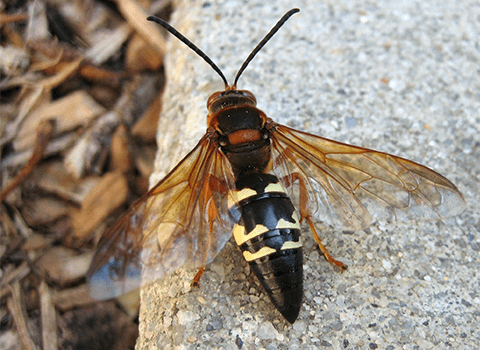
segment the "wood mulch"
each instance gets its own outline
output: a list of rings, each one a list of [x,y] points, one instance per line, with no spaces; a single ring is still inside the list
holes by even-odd
[[[169,0],[69,1],[65,0],[8,0],[0,3],[0,294],[0,349],[133,349],[138,332],[138,298],[99,302],[90,296],[84,279],[98,241],[104,232],[129,205],[148,189],[148,181],[156,151],[155,138],[164,83],[163,60],[166,34],[158,26],[145,20],[152,13],[167,20],[173,8]]]

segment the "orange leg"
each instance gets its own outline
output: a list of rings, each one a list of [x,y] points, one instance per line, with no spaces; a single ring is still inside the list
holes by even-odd
[[[308,194],[304,179],[299,173],[296,172],[291,174],[291,184],[288,177],[284,177],[284,182],[287,186],[291,186],[295,181],[299,180],[300,193],[299,197],[300,213],[300,221],[307,220],[310,229],[316,242],[324,256],[331,264],[339,267],[342,272],[348,268],[348,266],[339,261],[334,259],[328,252],[327,248],[323,245],[312,220],[307,208],[308,200]]]
[[[205,266],[204,266],[199,269],[190,285],[191,287],[195,287],[198,288],[200,285],[200,280],[204,272],[205,268]]]
[[[215,205],[211,201],[208,209],[209,219],[209,233],[207,237],[207,241],[203,248],[205,251],[203,258],[203,266],[199,269],[191,283],[191,287],[200,287],[200,280],[204,272],[207,262],[208,258],[208,254],[209,254],[212,241],[213,233],[213,225],[216,214],[217,213]]]
[[[209,227],[210,227],[208,236],[207,237],[207,242],[206,242],[204,247],[205,251],[203,258],[203,266],[199,269],[191,283],[191,287],[199,287],[200,285],[200,280],[204,272],[207,263],[208,257],[208,253],[210,252],[211,242],[212,244],[213,230],[213,224],[215,217],[214,215],[212,218],[212,213],[216,213],[216,209],[212,202],[210,203],[208,212],[209,214]],[[215,209],[210,209],[213,208]]]
[[[348,266],[339,261],[334,259],[329,253],[327,249],[322,243],[320,238],[316,231],[315,227],[310,217],[309,216],[305,218],[308,222],[311,231],[316,242],[324,256],[332,265],[336,265],[340,268],[341,272],[345,271],[348,267]]]
[[[212,190],[222,193],[228,193],[228,188],[226,184],[214,176],[210,176],[209,181],[205,182],[204,189],[204,206],[208,206],[207,213],[208,211],[209,232],[205,246],[201,249],[204,249],[203,266],[199,269],[191,283],[191,287],[200,287],[200,280],[204,272],[207,262],[213,238],[213,226],[218,214],[218,210],[213,201],[210,200],[212,196]]]

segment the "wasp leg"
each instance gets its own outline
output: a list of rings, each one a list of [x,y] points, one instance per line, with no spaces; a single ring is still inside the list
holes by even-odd
[[[349,267],[343,263],[339,261],[334,259],[329,253],[327,249],[322,243],[320,238],[316,231],[315,227],[312,221],[310,216],[307,216],[306,219],[308,222],[311,231],[316,242],[324,256],[332,265],[335,265],[339,267],[342,272],[346,270]]]
[[[213,204],[212,202],[209,206],[208,212],[209,218],[209,224],[210,228],[208,237],[207,241],[205,245],[205,254],[204,254],[202,267],[199,269],[191,283],[191,287],[199,287],[200,285],[200,280],[202,276],[205,269],[208,258],[208,253],[209,253],[212,241],[213,233],[213,219],[216,217],[212,217],[211,214],[216,208]],[[211,209],[212,205],[214,209]]]
[[[210,200],[212,190],[226,195],[228,192],[228,188],[227,184],[214,176],[210,176],[209,181],[205,185],[205,195],[203,199],[204,203],[203,205],[208,207],[207,208],[209,227],[209,233],[204,247],[205,251],[203,258],[203,263],[201,268],[199,269],[190,285],[193,287],[200,287],[200,280],[204,272],[207,263],[208,257],[213,239],[213,225],[218,214],[218,210],[213,201]]]
[[[308,200],[308,194],[304,179],[299,173],[295,172],[288,176],[283,177],[283,181],[287,186],[291,186],[295,181],[299,180],[299,190],[300,188],[299,199],[300,221],[307,220],[309,227],[318,246],[324,256],[331,264],[339,267],[341,271],[347,270],[348,266],[332,257],[325,246],[323,245],[310,215],[307,208]]]
[[[201,268],[199,269],[191,283],[191,287],[200,287],[200,280],[202,276],[206,266],[210,249],[212,243],[213,231],[213,226],[214,220],[216,216],[217,210],[212,201],[208,206],[209,228],[209,233],[207,237],[207,241],[205,243],[205,248],[204,246],[205,252],[203,258],[203,263]]]
[[[200,285],[200,280],[204,272],[205,268],[205,266],[204,266],[199,269],[190,285],[192,287],[198,288]]]

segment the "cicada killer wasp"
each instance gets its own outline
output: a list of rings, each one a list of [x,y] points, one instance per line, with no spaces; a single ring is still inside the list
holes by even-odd
[[[199,268],[192,284],[198,283],[206,265],[212,261],[232,235],[247,261],[277,308],[291,324],[297,319],[301,305],[303,282],[301,224],[307,224],[326,260],[344,270],[346,266],[332,257],[322,243],[313,221],[319,220],[345,230],[362,230],[377,220],[437,219],[461,213],[466,203],[454,184],[436,172],[409,160],[385,153],[342,143],[299,131],[275,122],[256,106],[256,98],[251,92],[237,89],[237,82],[244,69],[267,42],[298,9],[293,9],[286,13],[250,54],[237,73],[233,85],[229,85],[221,70],[197,47],[163,20],[153,17],[147,18],[161,25],[199,55],[218,73],[225,83],[224,91],[214,92],[208,100],[207,131],[198,143],[169,174],[135,203],[101,239],[88,276],[91,293],[101,298],[114,297],[142,284],[154,281],[182,266]]]

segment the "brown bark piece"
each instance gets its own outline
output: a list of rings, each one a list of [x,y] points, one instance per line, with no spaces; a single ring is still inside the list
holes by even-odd
[[[112,30],[111,30],[105,28],[104,31],[107,32],[103,35],[93,43],[91,48],[85,53],[85,57],[95,65],[100,65],[104,63],[113,56],[118,53],[125,42],[131,34],[133,30],[131,26],[125,23]]]
[[[22,250],[26,251],[30,251],[49,248],[48,247],[52,244],[53,240],[45,237],[45,236],[40,234],[34,233],[31,237],[30,236],[22,246]]]
[[[83,306],[97,302],[97,300],[91,297],[88,289],[87,284],[83,284],[77,287],[56,291],[53,295],[53,301],[57,308],[62,311],[66,311],[75,308]]]
[[[88,124],[91,120],[104,113],[104,108],[100,105],[84,91],[77,91],[49,104],[43,105],[32,111],[23,124],[13,144],[16,151],[32,147],[35,141],[36,133],[39,124],[44,120],[53,118],[56,123],[56,134],[71,130],[79,126]]]
[[[100,224],[116,209],[126,201],[128,190],[128,183],[124,175],[118,172],[105,174],[97,185],[92,189],[83,202],[81,209],[72,213],[73,224],[74,228],[74,236],[78,239],[83,239]]]
[[[94,186],[100,181],[100,177],[96,176],[90,176],[83,178],[80,180],[76,179],[67,172],[66,168],[61,160],[44,162],[38,166],[33,175],[32,180],[35,183],[36,187],[47,193],[53,194],[65,200],[81,204]]]
[[[163,59],[151,45],[144,40],[141,36],[137,34],[132,37],[128,44],[126,52],[126,68],[131,71],[138,72],[145,70],[149,70],[156,71],[162,65]]]
[[[157,126],[160,115],[162,109],[163,89],[153,101],[149,107],[141,117],[134,125],[132,129],[132,135],[136,138],[140,138],[144,142],[148,143],[152,143],[156,141]]]
[[[39,288],[40,302],[41,313],[42,331],[42,341],[44,350],[54,350],[58,349],[57,322],[56,312],[55,307],[52,301],[52,293],[46,282],[42,281]]]
[[[162,59],[166,51],[166,44],[165,39],[162,35],[158,27],[146,21],[147,13],[138,5],[136,1],[130,0],[116,0],[119,10],[127,21],[142,38],[149,43],[152,48],[154,48]]]
[[[122,173],[128,173],[132,168],[132,162],[130,153],[129,148],[129,141],[128,132],[125,125],[121,124],[117,129],[114,134],[112,138],[111,151],[111,157],[110,168],[114,171],[118,171]]]
[[[62,217],[68,215],[70,211],[69,206],[65,202],[49,197],[39,197],[41,198],[30,199],[21,209],[23,218],[29,227],[38,227],[38,226],[51,224]]]
[[[90,264],[93,255],[89,253],[79,255],[72,249],[61,246],[54,246],[47,251],[37,263],[37,266],[55,282],[63,286],[70,284],[77,281],[85,276]]]
[[[21,288],[19,281],[13,283],[11,297],[7,300],[7,304],[9,311],[12,316],[20,339],[21,347],[27,350],[33,350],[37,348],[29,332],[27,325],[26,312],[23,301]]]
[[[36,165],[42,158],[48,142],[50,139],[54,131],[54,124],[51,120],[47,119],[38,124],[36,135],[36,141],[34,151],[31,158],[27,164],[5,188],[1,190],[0,195],[0,202],[4,200],[13,189],[14,189],[23,181],[30,175]]]

